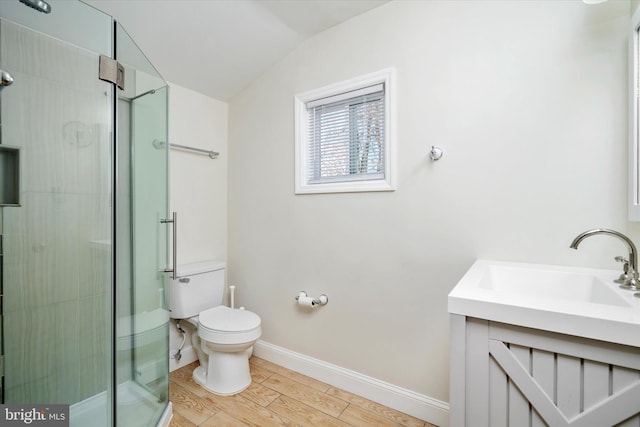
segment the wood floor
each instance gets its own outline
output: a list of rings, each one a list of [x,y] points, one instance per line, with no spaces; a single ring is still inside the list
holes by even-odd
[[[318,381],[254,356],[250,360],[251,373],[253,381],[250,387],[241,393],[234,396],[218,396],[208,392],[194,382],[192,378],[193,369],[197,366],[196,362],[170,373],[170,396],[173,406],[173,417],[170,427],[192,427],[257,426],[261,427],[276,426],[310,426],[314,427],[353,426],[377,426],[436,427],[431,424]]]

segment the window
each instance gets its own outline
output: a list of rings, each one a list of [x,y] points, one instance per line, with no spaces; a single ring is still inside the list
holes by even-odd
[[[392,147],[390,124],[391,69],[301,94],[296,96],[296,194],[369,191],[393,191],[391,175]]]

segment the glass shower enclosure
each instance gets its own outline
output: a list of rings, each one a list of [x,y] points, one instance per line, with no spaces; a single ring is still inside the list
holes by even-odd
[[[170,412],[168,396],[168,316],[164,272],[168,267],[168,203],[167,84],[116,20],[80,1],[47,0],[48,13],[29,0],[1,0],[0,5],[0,69],[11,77],[0,85],[0,276],[1,311],[0,394],[3,404],[70,404],[70,425],[79,427],[167,425]],[[101,74],[100,55],[116,70],[111,77]]]

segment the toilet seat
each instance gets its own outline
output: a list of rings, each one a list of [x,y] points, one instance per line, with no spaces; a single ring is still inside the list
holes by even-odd
[[[261,318],[256,314],[247,310],[234,309],[224,306],[218,306],[200,312],[198,319],[198,336],[208,342],[219,344],[239,344],[256,340],[261,336]]]

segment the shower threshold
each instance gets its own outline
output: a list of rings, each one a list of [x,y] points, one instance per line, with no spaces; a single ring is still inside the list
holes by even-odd
[[[127,427],[146,427],[151,425],[150,420],[157,417],[157,397],[135,382],[130,380],[118,385],[117,393],[118,399],[118,419],[126,419]],[[90,425],[94,427],[110,427],[109,420],[105,416],[108,395],[106,390],[77,403],[70,406],[70,427],[85,427]],[[168,426],[171,415],[171,404],[170,402],[156,426]]]

